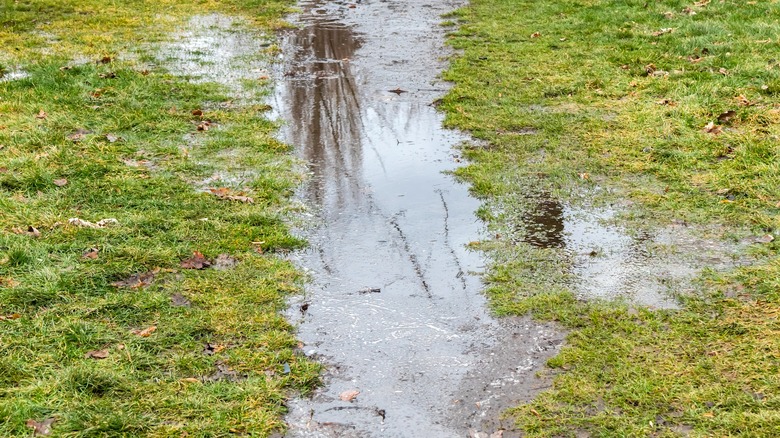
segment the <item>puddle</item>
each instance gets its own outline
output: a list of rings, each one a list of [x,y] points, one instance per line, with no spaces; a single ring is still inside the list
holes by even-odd
[[[7,71],[0,70],[0,82],[8,82],[27,78],[30,76],[28,72],[17,68]]]
[[[519,215],[522,224],[515,230],[525,243],[541,248],[552,248],[560,250],[572,260],[573,288],[582,299],[618,299],[652,308],[678,309],[677,295],[696,292],[694,280],[705,268],[720,271],[725,271],[751,262],[745,258],[745,243],[728,243],[721,238],[721,232],[693,227],[681,223],[657,229],[649,228],[630,234],[622,227],[615,225],[617,210],[605,208],[577,208],[563,204],[546,195],[530,201]]]
[[[164,65],[177,75],[188,76],[197,82],[213,82],[228,86],[235,93],[241,93],[243,89],[242,82],[246,80],[257,80],[268,75],[267,69],[268,65],[260,56],[262,51],[271,45],[272,39],[266,35],[251,32],[246,24],[235,18],[219,14],[198,15],[191,19],[186,29],[178,32],[173,36],[172,41],[161,46],[158,54]]]
[[[287,419],[290,437],[455,437],[477,432],[492,433],[510,426],[497,420],[502,410],[534,396],[546,384],[534,375],[558,349],[563,335],[553,327],[522,318],[495,320],[487,313],[478,272],[483,268],[480,254],[467,251],[465,244],[480,238],[481,226],[474,214],[480,202],[469,197],[467,189],[442,172],[454,169],[453,146],[467,139],[459,133],[441,128],[442,117],[431,104],[448,89],[436,76],[444,67],[440,57],[446,56],[439,16],[457,6],[453,1],[397,2],[364,1],[359,3],[301,2],[300,29],[282,34],[283,59],[276,68],[277,89],[270,102],[285,123],[280,134],[309,166],[311,181],[298,193],[311,212],[311,226],[302,231],[312,246],[292,257],[312,276],[305,295],[292,302],[288,317],[298,325],[304,353],[326,365],[325,385],[310,398],[291,400]],[[347,391],[360,391],[351,402],[339,398]]]

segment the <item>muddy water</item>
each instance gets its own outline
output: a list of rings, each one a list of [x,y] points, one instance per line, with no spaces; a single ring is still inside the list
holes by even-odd
[[[500,411],[534,395],[547,384],[534,376],[561,343],[562,335],[552,327],[521,319],[495,320],[487,313],[477,274],[481,268],[480,255],[467,251],[465,244],[480,237],[481,226],[473,214],[479,203],[468,196],[467,188],[443,172],[455,167],[453,146],[466,139],[459,133],[442,129],[442,116],[430,105],[448,86],[437,78],[445,54],[439,15],[457,6],[452,2],[433,0],[422,2],[363,1],[358,3],[304,2],[298,20],[301,28],[282,34],[283,54],[276,70],[277,88],[271,102],[285,124],[281,135],[308,165],[313,177],[300,193],[311,212],[310,227],[303,231],[312,247],[293,256],[312,276],[305,295],[291,305],[290,318],[298,325],[304,353],[327,365],[324,386],[309,398],[290,401],[289,436],[432,437],[485,436],[511,427],[498,421]],[[339,398],[346,391],[360,391],[351,402]]]

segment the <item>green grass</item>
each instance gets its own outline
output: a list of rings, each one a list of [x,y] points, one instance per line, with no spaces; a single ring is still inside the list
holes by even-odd
[[[224,436],[231,434],[267,435],[283,428],[284,400],[290,391],[308,391],[317,381],[318,367],[297,355],[293,329],[281,314],[286,296],[299,290],[300,274],[276,253],[300,247],[304,243],[290,235],[281,217],[291,208],[287,201],[300,178],[292,170],[287,146],[273,139],[274,125],[263,116],[267,107],[236,102],[227,90],[213,84],[194,84],[159,67],[148,71],[122,55],[143,43],[158,41],[192,15],[220,11],[249,17],[251,25],[266,31],[279,23],[288,2],[1,1],[0,63],[7,72],[18,67],[30,76],[0,83],[0,414],[1,436],[31,436],[27,422],[55,418],[54,436]],[[179,264],[198,251],[211,261],[226,253],[236,262],[227,269],[186,269]],[[239,170],[254,175],[240,186],[226,182],[197,183],[215,174],[228,175]],[[68,224],[71,217],[93,222],[113,217],[119,224],[95,229]],[[141,288],[121,287],[113,284],[152,271],[153,280]],[[229,194],[253,197],[253,203],[222,199],[203,189],[225,186]],[[203,120],[214,122],[206,132],[196,129]],[[90,352],[104,350],[104,360],[85,356]],[[108,54],[115,59],[107,64],[93,62]],[[153,327],[157,328],[147,337],[135,333]],[[98,250],[96,258],[84,257],[93,247]],[[74,67],[73,58],[89,60]]]
[[[777,58],[780,7],[774,2],[713,1],[700,6],[684,1],[573,1],[476,0],[447,18],[460,24],[449,41],[461,51],[445,76],[456,84],[442,102],[448,125],[468,130],[485,143],[464,147],[471,164],[457,172],[487,204],[480,212],[496,232],[496,239],[479,244],[496,260],[488,275],[490,300],[498,314],[534,314],[540,318],[559,321],[572,331],[566,348],[549,363],[555,384],[534,401],[509,412],[529,436],[780,436],[780,337],[780,262],[777,241],[750,249],[754,264],[725,273],[705,272],[699,280],[700,294],[684,299],[684,308],[677,311],[634,310],[624,304],[576,301],[566,268],[572,261],[561,249],[541,249],[522,242],[524,218],[539,200],[552,198],[583,208],[614,205],[628,229],[661,228],[675,221],[719,229],[724,239],[779,232],[780,224],[780,109],[780,65]],[[716,132],[704,130],[711,121]]]

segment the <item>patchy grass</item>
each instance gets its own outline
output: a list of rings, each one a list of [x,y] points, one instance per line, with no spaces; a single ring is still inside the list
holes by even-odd
[[[511,412],[529,436],[777,436],[780,432],[780,339],[777,335],[780,327],[780,263],[777,240],[751,248],[754,264],[725,273],[705,272],[700,280],[700,295],[687,298],[679,311],[636,310],[620,303],[584,303],[574,299],[568,268],[571,259],[559,248],[544,249],[504,236],[503,232],[532,233],[522,221],[542,199],[557,199],[573,205],[611,205],[622,211],[622,222],[631,229],[662,227],[675,221],[696,225],[718,224],[725,239],[777,233],[780,226],[780,165],[778,143],[780,114],[777,18],[780,8],[774,1],[573,1],[475,0],[448,18],[461,22],[450,42],[461,52],[446,75],[456,86],[441,103],[450,125],[471,131],[485,145],[465,147],[471,164],[458,172],[487,203],[480,213],[497,230],[497,238],[483,244],[495,257],[488,292],[499,314],[522,314],[530,311],[542,318],[557,320],[574,329],[565,350],[549,363],[557,375],[553,389]]]
[[[2,52],[1,64],[26,71],[28,77],[0,82],[0,406],[1,436],[30,436],[28,421],[56,420],[52,426],[55,436],[222,436],[232,433],[264,436],[281,429],[285,395],[290,390],[306,391],[317,381],[318,367],[295,354],[293,330],[281,314],[287,295],[298,291],[299,273],[274,253],[300,247],[302,242],[290,235],[280,217],[289,209],[287,200],[298,181],[287,156],[288,148],[271,137],[275,128],[264,116],[265,107],[235,103],[224,89],[212,84],[194,84],[158,68],[147,71],[115,55],[144,41],[158,41],[167,31],[193,13],[220,11],[250,15],[259,27],[277,23],[288,2],[189,2],[3,1],[0,7],[0,46],[15,49]],[[118,223],[95,229],[68,222],[73,218],[94,222],[112,217]],[[200,260],[189,260],[195,251],[216,265],[206,269],[194,269]],[[243,180],[207,179],[215,174],[229,176],[242,171]],[[90,60],[74,65],[73,58]]]

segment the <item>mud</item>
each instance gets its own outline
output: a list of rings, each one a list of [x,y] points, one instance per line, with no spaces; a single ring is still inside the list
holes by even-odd
[[[449,86],[437,78],[446,56],[439,15],[455,8],[457,3],[435,0],[423,2],[303,2],[297,20],[301,28],[281,34],[283,58],[276,68],[276,91],[270,102],[283,122],[282,136],[308,165],[312,177],[299,194],[311,212],[310,226],[302,232],[312,246],[292,257],[312,276],[304,296],[291,304],[289,318],[298,325],[304,353],[326,365],[324,386],[311,397],[290,401],[289,437],[451,437],[495,433],[512,427],[499,421],[501,411],[535,395],[548,383],[534,376],[558,350],[563,334],[550,324],[538,324],[524,318],[496,320],[489,315],[480,288],[481,255],[466,250],[466,244],[480,238],[481,226],[473,214],[480,204],[446,172],[455,168],[454,146],[468,139],[460,133],[441,129],[442,117],[431,105]],[[347,391],[360,391],[351,402],[338,397]]]

